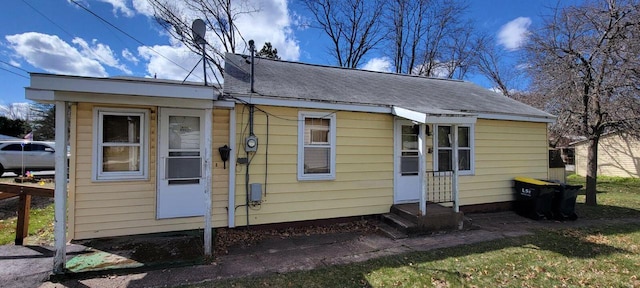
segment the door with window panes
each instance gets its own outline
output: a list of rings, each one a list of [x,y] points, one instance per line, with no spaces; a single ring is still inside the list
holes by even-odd
[[[165,108],[160,110],[160,116],[158,154],[158,185],[157,214],[158,218],[165,218],[199,216],[204,215],[205,206],[204,201],[205,178],[202,174],[204,163],[203,159],[204,151],[204,110],[184,109],[173,109]]]
[[[395,171],[396,177],[395,185],[394,202],[399,203],[418,202],[420,190],[419,183],[419,167],[418,126],[413,124],[411,121],[397,120],[395,130],[396,152],[395,154],[397,158]]]

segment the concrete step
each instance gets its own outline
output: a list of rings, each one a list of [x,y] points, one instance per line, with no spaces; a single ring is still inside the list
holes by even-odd
[[[417,207],[418,204],[415,204],[416,208],[417,209],[409,209],[407,208],[411,206],[397,205],[392,205],[390,211],[390,212],[399,216],[411,222],[412,222],[416,223],[418,216],[419,218]]]
[[[408,234],[410,234],[416,227],[416,223],[415,223],[397,215],[398,214],[390,213],[384,213],[386,214],[382,214],[382,218],[383,222],[398,230],[403,233]]]
[[[383,222],[378,222],[376,225],[381,234],[390,238],[394,240],[403,239],[408,237],[408,235],[389,225]]]

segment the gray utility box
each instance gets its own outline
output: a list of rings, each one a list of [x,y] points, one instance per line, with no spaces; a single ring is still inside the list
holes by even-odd
[[[262,187],[261,183],[251,183],[250,186],[250,202],[261,202],[262,200]]]

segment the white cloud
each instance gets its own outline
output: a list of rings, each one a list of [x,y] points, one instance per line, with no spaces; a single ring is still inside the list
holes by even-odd
[[[188,73],[196,64],[200,60],[200,56],[189,50],[186,46],[180,44],[176,46],[162,45],[156,45],[151,47],[143,46],[138,48],[138,53],[142,59],[147,60],[147,77],[155,77],[163,79],[184,80]],[[191,75],[187,80],[191,81],[202,82],[204,78],[202,72],[202,68],[195,69]],[[209,69],[208,72],[208,77],[211,77]],[[213,83],[216,81],[209,80]],[[179,66],[173,63],[179,64]]]
[[[122,52],[122,56],[127,60],[134,63],[136,65],[138,64],[139,60],[139,59],[134,56],[129,50],[125,48]]]
[[[18,62],[12,59],[9,62],[9,64],[15,67],[21,67],[21,64]]]
[[[24,58],[31,65],[51,73],[90,76],[104,77],[108,75],[104,68],[99,61],[84,55],[74,47],[65,42],[57,36],[33,32],[29,32],[21,34],[9,35],[4,37],[9,43],[9,48],[13,50],[17,56]]]
[[[118,12],[119,10],[124,16],[129,17],[133,17],[135,14],[135,12],[127,6],[127,0],[99,0],[99,1],[110,4],[113,6],[113,14],[117,16]]]
[[[506,49],[511,51],[519,49],[524,43],[526,39],[528,33],[528,29],[532,22],[530,18],[526,17],[519,17],[515,19],[502,26],[498,32],[498,43],[504,46]]]
[[[242,1],[233,1],[231,5],[238,5],[235,10],[258,10],[249,14],[239,14],[236,20],[236,25],[241,32],[244,39],[255,41],[257,50],[261,49],[265,42],[270,42],[278,51],[278,56],[285,60],[297,61],[301,55],[298,43],[295,39],[291,26],[292,24],[288,9],[286,0],[251,0],[246,3]],[[183,80],[198,61],[200,57],[175,39],[169,38],[170,45],[142,46],[138,48],[138,54],[146,63],[147,76],[166,79]],[[153,14],[153,10],[143,2],[137,3],[141,0],[134,0],[133,5],[139,13],[149,16]],[[213,47],[221,47],[221,43],[212,32],[208,30],[206,38]],[[196,68],[188,80],[200,82],[204,79],[201,68]],[[236,47],[236,51],[240,53],[249,53],[243,42],[239,42]],[[180,6],[189,19],[196,18],[198,14]],[[211,70],[207,69],[207,75],[210,82],[215,83]],[[173,2],[177,5],[183,2]],[[180,64],[181,68],[172,62]],[[238,36],[238,41],[242,40]],[[163,55],[158,55],[155,51]],[[221,81],[221,77],[217,75]]]
[[[91,45],[90,45],[82,38],[77,37],[72,40],[72,43],[76,44],[81,48],[80,53],[84,56],[88,58],[96,60],[106,65],[117,69],[129,75],[133,73],[125,65],[120,63],[109,46],[97,42],[97,39],[93,39]]]
[[[274,48],[278,49],[278,55],[285,60],[297,61],[300,56],[300,49],[298,43],[295,38],[292,27],[298,16],[290,14],[286,0],[248,0],[246,1],[232,1],[233,9],[237,11],[251,10],[256,12],[238,14],[236,20],[236,25],[241,32],[244,39],[248,40],[251,39],[255,41],[257,50],[261,49],[265,42],[270,42]],[[152,6],[145,0],[132,0],[131,4],[136,12],[151,18],[154,13]],[[178,10],[183,11],[184,18],[191,19],[195,19],[201,17],[199,13],[191,10],[181,1],[175,1],[170,4],[175,6]],[[207,41],[214,46],[219,46],[220,42],[210,30],[207,34]],[[243,43],[237,43],[237,51],[241,53],[248,53],[246,48]],[[174,39],[169,39],[172,47],[179,47],[180,43]],[[123,0],[110,0],[107,2],[127,2]],[[238,42],[243,41],[238,37]]]
[[[153,7],[151,5],[148,1],[149,0],[132,0],[132,5],[135,11],[139,13],[140,14],[150,17],[152,17],[154,13]]]
[[[373,58],[368,61],[361,69],[366,70],[384,72],[389,72],[393,71],[391,69],[392,65],[390,59],[387,57],[383,57],[379,58]]]
[[[255,7],[258,11],[251,14],[241,14],[236,21],[239,30],[242,31],[243,37],[248,40],[252,38],[255,42],[257,51],[261,49],[265,42],[270,42],[274,48],[278,49],[278,55],[284,60],[298,61],[300,54],[300,49],[297,41],[293,33],[291,17],[288,10],[286,0],[272,0],[268,1],[254,0],[250,2],[249,7]]]

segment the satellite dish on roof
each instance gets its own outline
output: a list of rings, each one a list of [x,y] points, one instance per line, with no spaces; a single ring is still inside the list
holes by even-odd
[[[192,26],[192,33],[194,40],[195,38],[196,43],[202,45],[206,43],[205,36],[206,31],[206,27],[205,22],[201,19],[197,19],[193,21]]]

